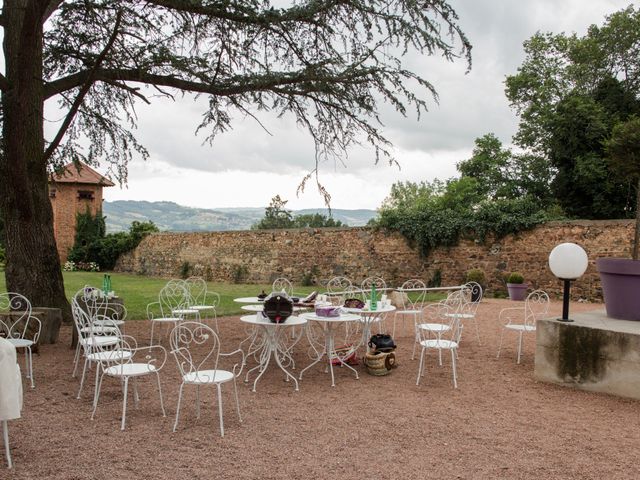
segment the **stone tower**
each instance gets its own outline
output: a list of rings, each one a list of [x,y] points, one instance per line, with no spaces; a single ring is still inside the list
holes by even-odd
[[[51,175],[49,182],[49,195],[53,211],[54,223],[54,233],[58,252],[62,263],[66,262],[70,250],[74,245],[76,229],[76,213],[84,213],[88,211],[93,215],[102,210],[102,188],[113,186],[115,184],[82,162],[78,167],[72,163],[66,165],[61,173]]]

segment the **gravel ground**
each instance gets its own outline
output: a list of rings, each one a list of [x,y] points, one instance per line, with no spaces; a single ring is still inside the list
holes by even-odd
[[[161,374],[167,417],[161,415],[157,392],[152,381],[140,381],[141,402],[136,410],[131,400],[125,432],[118,429],[123,396],[118,381],[106,379],[96,419],[90,421],[93,376],[80,400],[74,399],[79,381],[71,377],[73,353],[69,348],[70,327],[63,328],[61,343],[42,347],[39,355],[34,357],[36,389],[25,389],[24,418],[9,423],[15,470],[0,470],[0,478],[23,479],[211,479],[401,478],[406,479],[443,478],[576,478],[639,478],[638,447],[640,440],[640,402],[536,382],[533,376],[534,336],[527,336],[522,364],[515,365],[515,336],[506,336],[501,359],[495,359],[500,329],[497,318],[500,309],[514,304],[506,300],[487,299],[478,310],[483,345],[467,331],[459,352],[459,389],[452,387],[449,357],[441,368],[433,355],[428,359],[426,375],[416,387],[417,361],[410,360],[412,340],[408,334],[397,336],[399,368],[383,378],[370,376],[359,366],[360,380],[344,369],[338,369],[335,389],[321,367],[311,369],[305,375],[297,393],[274,368],[267,371],[253,393],[247,384],[238,383],[243,423],[239,423],[234,407],[231,384],[223,389],[225,437],[219,435],[214,389],[202,390],[202,416],[196,420],[194,389],[186,389],[179,431],[172,433],[179,380],[176,363],[171,356]],[[237,316],[220,319],[223,350],[234,350],[245,335]],[[126,332],[146,343],[150,329],[148,321],[130,322]],[[309,364],[305,339],[295,348],[298,370]],[[600,305],[572,304],[572,312],[592,310]],[[552,314],[560,313],[561,303],[552,303]]]

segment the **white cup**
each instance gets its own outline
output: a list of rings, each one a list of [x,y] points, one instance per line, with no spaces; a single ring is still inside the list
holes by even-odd
[[[371,305],[369,300],[368,298],[365,302],[364,307],[364,309],[369,310]]]

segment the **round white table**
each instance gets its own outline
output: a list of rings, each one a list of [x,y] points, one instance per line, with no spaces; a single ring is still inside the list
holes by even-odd
[[[244,297],[236,298],[232,301],[239,303],[245,303],[252,304],[263,303],[264,299],[265,298],[259,298],[256,296],[252,297]]]
[[[245,305],[241,306],[241,309],[246,311],[253,312],[263,312],[264,308],[264,304],[257,304],[255,305]],[[302,307],[294,306],[292,311],[299,311],[307,309],[309,308],[303,307]]]
[[[316,352],[317,356],[313,362],[302,370],[299,378],[302,379],[304,372],[320,362],[326,354],[328,364],[328,368],[331,374],[332,386],[335,386],[335,379],[333,367],[333,360],[337,360],[340,365],[349,368],[355,375],[356,379],[359,379],[358,372],[352,366],[345,362],[346,358],[352,353],[348,352],[342,357],[335,352],[335,331],[337,326],[349,322],[358,322],[362,320],[360,315],[348,313],[344,313],[336,317],[327,317],[316,315],[315,312],[302,313],[300,317],[305,319],[310,322],[314,322],[321,326],[324,336],[324,344],[322,350]],[[354,353],[360,345],[354,345],[351,349]],[[309,337],[309,341],[313,344],[313,340]],[[311,330],[307,329],[309,336]]]
[[[349,313],[356,314],[361,316],[361,322],[363,326],[362,337],[362,342],[365,346],[365,348],[368,352],[368,343],[371,336],[371,327],[374,323],[378,323],[382,321],[387,313],[397,310],[395,306],[389,304],[384,306],[385,307],[379,306],[374,310],[363,308],[363,309],[343,307],[343,310]]]
[[[295,368],[295,364],[291,355],[291,350],[300,338],[302,334],[302,329],[297,339],[289,344],[286,343],[284,334],[287,328],[305,325],[308,321],[304,318],[295,316],[290,316],[284,322],[278,323],[272,322],[261,314],[241,316],[240,320],[245,323],[262,331],[263,335],[263,340],[259,345],[255,353],[259,352],[259,364],[246,372],[245,382],[249,382],[249,376],[254,370],[259,370],[259,375],[255,378],[252,391],[255,392],[257,383],[266,370],[272,357],[276,364],[285,374],[285,380],[293,379],[295,386],[295,391],[298,391],[298,381],[285,367],[283,361]]]
[[[3,435],[8,468],[12,468],[12,464],[10,452],[7,421],[20,418],[21,414],[23,398],[22,381],[16,355],[16,348],[8,341],[0,337],[0,384],[3,388],[0,388],[0,421],[3,427]]]

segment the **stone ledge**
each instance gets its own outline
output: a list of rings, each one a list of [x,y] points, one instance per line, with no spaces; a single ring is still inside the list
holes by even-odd
[[[560,384],[584,390],[611,394],[640,400],[640,322],[626,321],[608,318],[603,310],[570,315],[574,323],[563,323],[553,319],[546,319],[538,322],[536,336],[535,377],[542,381]]]

